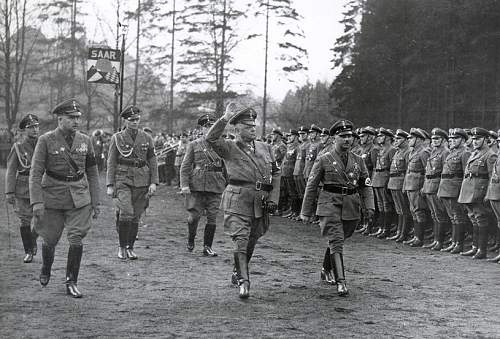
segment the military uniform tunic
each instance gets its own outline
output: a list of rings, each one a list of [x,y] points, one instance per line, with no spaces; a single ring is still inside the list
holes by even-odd
[[[158,175],[157,160],[154,151],[154,142],[151,136],[140,129],[135,131],[127,127],[125,130],[115,133],[111,139],[108,155],[107,168],[107,186],[114,186],[114,202],[117,209],[119,211],[121,220],[129,220],[138,221],[148,205],[148,189],[150,184],[158,184],[159,179]]]
[[[488,222],[489,212],[483,200],[486,196],[490,179],[493,175],[493,172],[497,158],[497,154],[493,153],[489,148],[486,147],[480,150],[475,150],[468,159],[464,174],[464,178],[462,184],[458,202],[466,205],[469,218],[474,226],[481,228],[488,228]]]
[[[378,148],[377,158],[373,172],[372,177],[372,184],[375,196],[378,209],[379,212],[388,212],[393,211],[393,207],[391,198],[390,193],[387,189],[387,184],[389,180],[389,172],[392,159],[396,150],[393,146],[387,145],[387,146]]]
[[[426,198],[427,204],[430,210],[432,219],[436,222],[441,223],[448,221],[448,216],[444,205],[440,198],[437,195],[441,179],[441,176],[444,162],[450,152],[446,147],[440,146],[432,149],[426,165],[424,184],[423,182],[422,192]]]
[[[225,161],[228,179],[228,184],[223,193],[220,207],[224,212],[224,224],[225,232],[230,234],[235,245],[235,252],[247,253],[247,249],[252,251],[258,238],[265,234],[268,228],[268,223],[263,207],[263,200],[270,200],[277,204],[279,200],[279,186],[281,174],[276,164],[271,146],[265,143],[256,141],[249,146],[244,144],[238,140],[228,140],[221,138],[227,122],[224,118],[220,118],[211,128],[206,137],[207,142],[212,145],[214,151]],[[260,183],[273,185],[273,189],[269,192],[259,189]]]
[[[351,236],[361,216],[361,198],[367,209],[374,210],[373,192],[369,186],[369,173],[362,158],[350,152],[347,153],[347,161],[345,165],[341,156],[335,149],[320,156],[313,166],[307,185],[302,206],[301,214],[309,217],[315,214],[319,216],[322,236],[327,237],[331,253],[342,253],[344,239]],[[318,192],[319,183],[323,182],[323,189]],[[317,197],[317,208],[315,203]]]
[[[300,209],[299,202],[299,194],[293,174],[299,151],[300,144],[296,141],[287,146],[286,153],[281,167],[282,177],[289,197],[291,201],[291,205],[292,211],[298,214]]]
[[[497,225],[500,229],[500,161],[498,157],[493,167],[491,178],[489,183],[487,192],[486,199],[489,200],[491,206],[497,220]]]
[[[396,212],[399,215],[405,215],[409,216],[410,214],[408,197],[402,192],[404,179],[408,164],[408,159],[410,150],[408,145],[404,144],[398,148],[393,157],[391,163],[389,171],[389,179],[386,187],[390,190],[393,199]]]
[[[302,198],[304,193],[305,187],[304,170],[307,151],[310,141],[305,141],[299,145],[297,151],[297,155],[296,160],[294,166],[293,174],[298,193],[300,198]]]
[[[16,200],[15,205],[15,211],[21,221],[21,226],[28,226],[31,224],[32,216],[32,208],[30,204],[29,187],[29,176],[32,158],[37,140],[37,138],[31,138],[27,137],[21,142],[16,142],[12,147],[7,159],[7,165],[5,179],[5,194],[14,194]]]
[[[67,237],[70,244],[80,246],[91,225],[90,219],[92,208],[99,205],[99,194],[98,171],[91,139],[83,133],[78,132],[74,134],[72,145],[68,145],[66,138],[67,134],[59,127],[40,136],[34,152],[29,179],[29,188],[31,204],[43,203],[45,210],[42,220],[35,224],[35,229],[42,237],[48,246],[55,247],[61,236],[63,229],[67,228]],[[76,170],[69,159],[73,160],[79,170]]]
[[[470,157],[470,152],[463,146],[462,146],[452,150],[446,157],[443,163],[441,178],[437,195],[442,200],[452,224],[462,224],[467,222],[467,216],[465,212],[464,206],[457,202],[461,187],[468,158]]]
[[[310,142],[306,150],[306,155],[304,167],[304,173],[303,171],[304,179],[307,181],[311,170],[317,157],[320,143],[315,141],[316,142]]]
[[[222,159],[216,154],[212,148],[206,141],[203,136],[189,143],[180,169],[180,176],[181,188],[190,187],[191,194],[186,197],[186,207],[189,214],[188,219],[188,224],[191,225],[197,224],[204,209],[207,211],[207,224],[216,224],[216,215],[220,202],[221,194],[224,190],[226,185],[226,181],[223,170],[224,165]]]

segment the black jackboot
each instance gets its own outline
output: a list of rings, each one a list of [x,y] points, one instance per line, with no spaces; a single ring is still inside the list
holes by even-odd
[[[377,237],[378,236],[382,233],[384,232],[384,225],[385,213],[383,212],[379,212],[377,220],[378,229],[373,233],[370,233],[369,236],[373,236]]]
[[[446,232],[447,223],[442,222],[438,222],[440,223],[437,223],[437,234],[436,238],[437,242],[436,243],[432,248],[432,250],[439,251],[443,249],[443,245]]]
[[[212,246],[216,228],[216,224],[206,224],[204,234],[204,244],[203,255],[207,256],[216,257],[217,253],[213,251]]]
[[[50,247],[44,243],[42,245],[42,262],[41,273],[39,279],[40,282],[42,286],[46,286],[48,283],[50,279],[51,273],[51,267],[53,263],[54,259],[55,248],[54,247]]]
[[[472,242],[473,240],[472,248],[468,251],[459,253],[463,256],[474,256],[478,250],[478,242],[479,236],[478,227],[474,225],[473,226],[473,237]]]
[[[464,241],[465,233],[465,229],[466,225],[464,224],[456,224],[455,227],[455,232],[456,240],[455,247],[449,252],[452,254],[458,254],[462,252],[463,250]]]
[[[487,253],[488,233],[488,229],[485,227],[480,227],[482,228],[478,228],[478,250],[472,258],[473,259],[483,259],[487,258]]]
[[[34,257],[37,253],[37,248],[38,250],[37,243],[38,234],[34,228],[31,229],[32,248],[31,252]]]
[[[195,244],[195,238],[196,238],[198,222],[195,223],[193,222],[190,223],[188,220],[188,234],[187,249],[190,253],[191,252],[194,250]],[[205,231],[206,233],[206,228]]]
[[[81,292],[78,290],[77,285],[78,277],[80,266],[83,249],[83,245],[70,245],[68,253],[66,273],[66,288],[67,294],[75,298],[81,298],[82,296]]]
[[[231,278],[231,283],[234,285],[238,285],[240,278],[241,280],[240,267],[239,262],[238,253],[235,252],[233,255],[234,257],[234,263],[233,272]]]
[[[32,235],[31,231],[30,226],[21,226],[20,229],[21,238],[22,240],[25,253],[23,260],[24,263],[31,263],[33,259],[32,249],[33,245],[32,239]]]
[[[133,251],[136,238],[138,233],[139,223],[138,221],[131,221],[129,225],[131,225],[129,227],[128,240],[126,250],[127,257],[132,260],[134,260],[138,258],[134,251]]]
[[[437,244],[438,240],[437,241],[438,236],[438,232],[439,224],[437,221],[433,220],[432,232],[433,240],[431,243],[421,246],[424,248],[432,248]]]
[[[398,220],[397,231],[395,235],[391,237],[388,237],[387,240],[396,240],[400,238],[402,233],[403,227],[404,216],[398,214],[397,217]]]
[[[336,284],[335,279],[333,273],[330,256],[330,250],[328,246],[325,252],[324,259],[322,269],[320,275],[321,280],[324,281],[329,284]]]
[[[451,225],[452,229],[452,233],[451,244],[445,248],[441,249],[441,252],[448,252],[452,251],[455,246],[457,242],[457,224],[453,223]]]
[[[407,240],[408,235],[410,231],[411,226],[410,222],[410,218],[406,215],[403,214],[402,217],[402,225],[401,232],[400,236],[396,239],[396,242],[401,243]]]
[[[239,287],[239,297],[243,299],[245,299],[249,297],[250,284],[249,277],[249,273],[247,257],[246,253],[238,253],[238,260],[240,268],[240,278],[238,283]]]
[[[390,227],[391,229],[390,219],[391,213],[389,212],[381,212],[382,222],[382,232],[376,236],[379,239],[383,239],[387,238],[390,234]]]
[[[330,255],[331,265],[332,265],[336,283],[337,283],[337,292],[339,296],[347,296],[349,293],[346,284],[344,267],[343,260],[343,255],[340,253],[333,253]]]
[[[423,245],[424,231],[424,223],[420,222],[415,222],[414,225],[414,234],[415,234],[414,239],[410,244],[409,242],[410,247],[422,247]]]
[[[117,224],[118,222],[117,228],[119,239],[119,243],[118,258],[123,260],[127,259],[126,248],[128,241],[128,237],[130,225],[130,222],[126,220],[120,220],[118,215],[117,218]]]

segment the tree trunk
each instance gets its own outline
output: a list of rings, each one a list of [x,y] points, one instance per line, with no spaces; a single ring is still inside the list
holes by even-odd
[[[138,80],[139,69],[140,59],[140,53],[139,49],[140,41],[140,29],[141,7],[141,2],[142,1],[138,0],[137,9],[137,31],[136,52],[135,73],[134,77],[133,98],[133,105],[137,105]]]
[[[267,116],[266,118],[267,108],[267,84],[268,62],[268,53],[269,31],[269,0],[267,0],[266,7],[266,19],[265,42],[265,53],[264,86],[263,100],[262,117],[262,137],[264,138],[266,134],[266,122]]]

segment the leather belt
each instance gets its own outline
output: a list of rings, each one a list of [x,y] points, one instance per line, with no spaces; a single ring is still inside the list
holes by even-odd
[[[387,169],[374,169],[375,172],[385,172],[390,170],[386,168]]]
[[[324,184],[323,189],[324,190],[331,193],[335,193],[345,195],[350,195],[354,194],[358,192],[358,189],[356,188],[351,188],[340,186],[335,185],[331,184]]]
[[[47,170],[46,169],[46,174],[51,177],[57,180],[62,181],[69,182],[73,182],[81,180],[84,176],[84,173],[82,172],[75,175],[63,175]]]
[[[273,185],[260,182],[260,181],[255,182],[255,183],[242,180],[230,179],[229,178],[228,184],[230,185],[248,187],[253,188],[257,191],[264,191],[268,192],[272,191],[273,187]]]
[[[459,178],[463,178],[464,174],[463,172],[459,172],[457,173],[447,173],[441,174],[441,178],[444,179]]]
[[[394,173],[390,173],[390,175],[388,176],[393,177],[403,177],[404,175],[404,173],[402,172],[396,172]]]
[[[204,167],[200,166],[195,166],[194,170],[203,170],[211,172],[223,172],[223,167],[215,166],[205,165]]]
[[[426,173],[422,171],[410,170],[408,170],[408,173],[413,173],[422,174],[422,175]]]
[[[441,173],[434,173],[436,174],[429,175],[425,175],[425,178],[428,179],[434,179],[439,178],[441,177]]]
[[[479,174],[467,173],[465,176],[465,178],[470,178],[474,177],[482,179],[487,179],[489,178],[488,174]]]
[[[26,171],[20,171],[16,174],[23,176],[29,176],[30,172],[29,170],[24,170]]]
[[[145,160],[139,159],[129,159],[119,158],[117,162],[122,165],[131,166],[139,168],[143,167],[147,165],[147,163]]]

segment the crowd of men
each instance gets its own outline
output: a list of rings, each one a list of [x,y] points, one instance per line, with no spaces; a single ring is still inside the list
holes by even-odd
[[[99,170],[106,170],[106,192],[114,202],[119,260],[138,260],[134,247],[141,218],[160,182],[170,183],[175,176],[187,210],[187,251],[193,252],[201,216],[206,216],[202,252],[204,256],[217,257],[212,245],[217,226],[216,215],[218,208],[224,212],[223,226],[234,245],[232,284],[239,286],[239,298],[248,298],[250,294],[249,264],[259,238],[268,231],[271,214],[299,222],[317,224],[327,242],[320,276],[326,283],[336,286],[339,296],[348,296],[343,257],[343,243],[355,232],[408,245],[482,259],[487,258],[487,252],[499,250],[500,184],[497,143],[500,139],[496,132],[477,127],[470,129],[453,128],[448,131],[435,127],[430,133],[420,128],[412,128],[409,132],[368,126],[356,129],[350,120],[339,120],[328,129],[314,125],[284,132],[276,128],[263,141],[256,137],[256,111],[247,107],[237,109],[231,103],[219,120],[207,113],[200,116],[194,129],[177,137],[154,136],[150,128],[140,128],[141,110],[135,106],[128,106],[121,112],[124,128],[112,135],[99,130],[89,136],[79,131],[82,109],[76,99],[68,99],[52,109],[58,120],[58,128],[39,136],[38,119],[34,114],[27,114],[18,125],[25,137],[14,144],[8,158],[5,191],[8,203],[13,205],[20,221],[20,231],[25,253],[24,262],[30,263],[37,251],[36,238],[42,237],[42,266],[39,280],[43,287],[49,283],[56,246],[65,228],[69,244],[66,273],[66,293],[76,298],[83,296],[77,286],[84,239],[91,226],[91,219],[99,216]],[[500,263],[500,253],[487,261]]]

